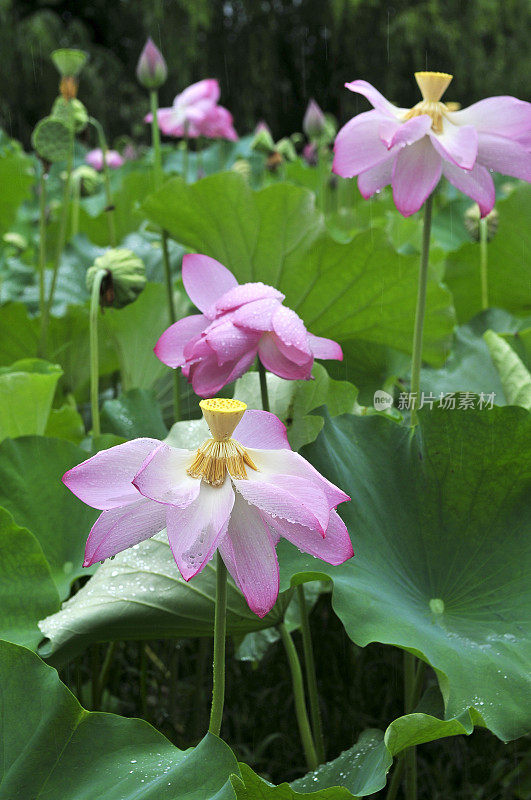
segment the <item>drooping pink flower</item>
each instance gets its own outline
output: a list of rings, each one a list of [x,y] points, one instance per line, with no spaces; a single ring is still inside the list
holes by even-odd
[[[225,385],[237,379],[249,369],[257,355],[266,369],[287,380],[310,379],[314,358],[342,360],[342,350],[335,341],[310,334],[296,313],[282,304],[284,295],[271,286],[258,282],[239,285],[232,273],[216,260],[205,255],[189,254],[183,257],[182,275],[185,288],[190,298],[201,313],[183,318],[168,328],[160,337],[154,349],[156,356],[164,363],[173,368],[180,367],[198,395],[205,397],[213,396]]]
[[[282,536],[302,550],[333,565],[340,564],[353,556],[352,544],[345,525],[335,510],[337,505],[351,498],[323,477],[300,455],[290,450],[284,425],[272,414],[262,411],[245,411],[245,404],[232,400],[208,400],[200,403],[213,437],[196,450],[178,449],[152,439],[138,439],[101,452],[65,473],[63,480],[66,486],[84,502],[102,511],[87,540],[84,567],[102,560],[147,539],[166,527],[171,549],[182,577],[187,581],[201,571],[217,550],[253,612],[263,618],[275,604],[279,589],[279,576],[276,546]]]
[[[440,99],[453,77],[445,73],[419,72],[414,75],[424,98],[411,109],[398,108],[386,100],[372,85],[360,79],[345,85],[347,89],[367,97],[374,109],[357,115],[340,130],[336,138],[333,171],[343,177],[357,176],[360,193],[367,199],[388,184],[392,185],[395,205],[405,217],[418,211],[444,175],[456,188],[476,201],[483,217],[490,212],[495,202],[495,191],[491,171],[531,181],[531,104],[509,96],[487,98],[461,110],[451,111]]]
[[[99,147],[88,152],[85,157],[85,162],[98,171],[103,171],[103,152]],[[118,151],[114,150],[107,150],[106,155],[106,162],[108,167],[112,169],[116,169],[120,167],[124,164],[124,160]]]
[[[217,104],[220,94],[220,89],[218,81],[214,79],[205,79],[189,86],[175,98],[172,106],[158,109],[157,116],[160,129],[165,135],[177,137],[187,136],[192,139],[199,135],[199,125],[204,122],[207,115]],[[151,122],[153,115],[149,114],[145,117],[145,122]]]
[[[216,105],[207,113],[203,121],[194,126],[197,130],[197,135],[212,139],[220,138],[232,141],[237,141],[239,137],[234,127],[232,114],[224,107],[220,105]]]

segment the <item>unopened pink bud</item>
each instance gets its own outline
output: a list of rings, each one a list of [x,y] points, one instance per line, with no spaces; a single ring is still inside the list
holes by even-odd
[[[137,66],[136,73],[139,82],[147,89],[158,89],[165,81],[167,77],[167,66],[165,60],[151,38],[148,39],[140,56]]]
[[[306,110],[303,121],[303,129],[310,140],[319,138],[324,132],[326,128],[326,119],[324,114],[320,107],[315,100],[311,99]]]

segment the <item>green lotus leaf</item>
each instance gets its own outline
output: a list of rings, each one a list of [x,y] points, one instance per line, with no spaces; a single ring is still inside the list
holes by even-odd
[[[529,219],[531,204],[531,186],[522,183],[510,193],[508,197],[499,200],[496,205],[499,215],[499,229],[488,245],[488,290],[489,306],[503,308],[514,314],[521,315],[529,313],[529,298],[524,289],[528,284],[528,253],[531,246],[529,235]],[[466,243],[448,257],[445,280],[452,292],[459,321],[466,322],[481,310],[480,255],[480,248],[478,243]]]
[[[32,143],[34,148],[41,158],[52,163],[57,162],[64,161],[68,158],[72,148],[72,139],[73,135],[71,126],[61,119],[57,117],[46,117],[41,120],[37,124],[32,134]]]
[[[234,796],[229,780],[230,774],[239,774],[237,762],[229,747],[210,733],[194,748],[181,751],[146,722],[136,719],[127,719],[113,714],[85,711],[58,677],[57,672],[28,650],[6,642],[0,642],[0,677],[3,707],[0,728],[3,758],[0,764],[0,796],[6,800],[93,800],[177,800],[233,800]]]
[[[492,330],[487,330],[484,335],[484,339],[489,349],[494,364],[499,373],[502,384],[509,404],[519,405],[531,411],[531,375],[518,356],[507,342]]]
[[[46,429],[57,384],[62,374],[61,367],[39,359],[23,359],[7,367],[0,367],[0,441],[7,437],[13,438],[33,434],[42,435]]]
[[[182,579],[170,549],[165,531],[150,539],[122,552],[99,567],[87,584],[65,603],[59,612],[41,621],[40,628],[49,641],[41,647],[41,654],[57,665],[84,650],[90,642],[133,639],[174,638],[190,636],[213,636],[213,629],[216,583],[215,561],[210,563],[189,583]],[[245,600],[233,581],[229,578],[228,593],[227,629],[230,634],[241,635],[273,626],[280,623],[291,593],[284,593],[270,613],[261,620],[250,610]]]
[[[0,606],[2,610],[0,617],[0,638],[12,642],[32,648],[36,647],[42,637],[37,625],[39,619],[58,610],[60,601],[49,567],[39,543],[29,531],[16,525],[9,513],[0,507]]]
[[[474,718],[505,741],[520,736],[530,729],[529,709],[521,702],[528,688],[527,664],[530,656],[526,630],[529,620],[529,586],[524,565],[529,556],[529,505],[525,499],[529,488],[528,451],[530,416],[523,408],[510,406],[490,409],[421,409],[419,426],[412,438],[409,430],[384,417],[343,416],[327,420],[321,436],[302,452],[324,474],[353,498],[339,508],[353,538],[355,557],[336,569],[280,543],[281,589],[299,581],[329,578],[333,581],[333,605],[351,639],[361,647],[375,641],[399,646],[421,657],[436,669],[446,706],[446,720],[473,708]]]
[[[63,484],[61,478],[64,472],[87,458],[87,452],[68,441],[37,436],[28,436],[16,440],[6,439],[0,446],[0,504],[11,513],[16,524],[31,531],[41,546],[61,598],[68,596],[71,584],[75,579],[88,573],[82,567],[85,540],[99,512],[81,503]]]

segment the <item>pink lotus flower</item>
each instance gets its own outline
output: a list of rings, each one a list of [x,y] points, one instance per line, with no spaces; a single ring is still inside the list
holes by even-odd
[[[495,189],[489,170],[531,181],[531,104],[509,96],[490,97],[462,110],[452,111],[440,99],[453,77],[445,73],[417,72],[415,76],[424,99],[411,109],[395,107],[367,82],[360,80],[345,84],[346,88],[366,97],[373,106],[373,110],[357,115],[340,130],[336,138],[333,171],[343,177],[358,176],[358,187],[363,197],[368,198],[388,184],[392,184],[395,206],[406,217],[418,211],[444,175],[454,186],[477,202],[483,217],[492,210],[495,200]]]
[[[85,157],[85,162],[98,171],[103,171],[103,152],[99,147],[88,152]],[[120,154],[115,150],[107,150],[106,155],[106,162],[108,167],[112,169],[116,169],[120,167],[124,164],[124,160]]]
[[[345,525],[335,510],[338,504],[350,500],[347,495],[320,475],[304,458],[290,450],[284,425],[272,414],[262,411],[245,411],[245,404],[232,400],[208,400],[200,403],[213,436],[196,450],[178,449],[152,439],[137,439],[101,452],[65,473],[63,483],[86,504],[102,510],[87,539],[84,567],[100,561],[151,537],[166,527],[171,549],[182,577],[187,581],[200,572],[218,549],[230,573],[244,595],[252,611],[262,618],[275,604],[279,589],[279,572],[275,548],[281,536],[305,552],[337,566],[353,556],[352,544]]]
[[[284,295],[272,287],[259,282],[239,285],[231,272],[216,260],[205,255],[190,254],[184,256],[182,271],[183,282],[190,299],[202,313],[186,317],[173,324],[162,334],[154,349],[156,356],[164,363],[173,368],[181,367],[196,393],[203,397],[213,396],[223,387],[245,373],[258,355],[265,368],[287,380],[310,379],[314,358],[342,360],[341,347],[332,340],[315,336],[307,331],[302,321],[294,311],[282,305]]]
[[[220,90],[218,81],[214,79],[205,79],[188,87],[180,94],[176,96],[172,107],[160,108],[156,114],[161,132],[167,136],[194,138],[201,136],[208,138],[225,138],[231,140],[237,140],[238,136],[233,126],[232,116],[228,110],[222,106],[218,105]],[[152,115],[148,114],[145,118],[146,122],[152,122]]]
[[[216,105],[207,113],[203,121],[192,127],[197,131],[196,135],[211,139],[222,138],[231,141],[237,141],[239,137],[233,125],[233,118],[231,113],[224,107],[220,105]]]

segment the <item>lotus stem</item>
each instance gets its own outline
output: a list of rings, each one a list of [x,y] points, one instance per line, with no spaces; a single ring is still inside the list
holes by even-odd
[[[294,643],[285,623],[280,623],[279,629],[286,654],[291,674],[293,691],[295,704],[295,710],[302,744],[305,755],[308,771],[316,770],[319,764],[313,739],[305,701],[304,692],[303,677],[299,659]]]
[[[46,301],[45,294],[46,247],[46,199],[47,177],[44,166],[42,166],[39,189],[40,193],[39,200],[39,254],[38,258],[39,280],[39,296],[40,326],[40,351],[41,355],[45,355],[46,338],[45,317],[45,305]]]
[[[102,125],[94,118],[90,116],[89,121],[97,131],[98,139],[102,155],[104,183],[106,198],[106,208],[109,231],[109,240],[111,247],[115,247],[117,243],[114,214],[114,203],[113,205],[110,177],[110,170],[107,161],[107,155],[108,149],[106,139]]]
[[[411,425],[415,426],[418,420],[417,409],[419,404],[420,382],[420,373],[422,358],[423,329],[425,313],[428,272],[430,239],[433,195],[429,195],[424,206],[424,214],[422,247],[419,277],[412,352],[411,383],[412,409],[411,416]]]
[[[41,331],[42,335],[41,340],[41,346],[44,354],[47,347],[47,338],[49,321],[61,259],[66,239],[67,224],[69,213],[69,206],[71,190],[71,179],[73,168],[73,155],[74,141],[72,136],[71,146],[67,162],[66,178],[64,183],[60,223],[53,268],[52,279],[48,298],[44,308]]]
[[[313,649],[308,610],[306,602],[304,584],[300,584],[296,587],[300,613],[300,619],[304,656],[306,680],[308,692],[312,729],[318,761],[322,764],[325,760],[325,749],[316,676],[315,661]]]
[[[158,121],[158,94],[157,90],[150,90],[150,104],[152,119],[151,123],[152,143],[154,155],[153,169],[155,189],[158,190],[162,186],[163,180],[162,159],[160,139],[160,131]],[[168,232],[161,229],[161,245],[169,316],[171,325],[176,322],[176,313],[173,295],[173,288],[168,243]],[[173,379],[173,411],[174,421],[179,421],[181,417],[180,412],[180,372],[175,369]]]
[[[101,284],[106,274],[106,270],[100,269],[96,274],[93,282],[91,294],[89,319],[90,335],[90,393],[92,420],[92,431],[93,437],[100,435],[99,394],[99,363],[98,340],[98,318],[100,299],[100,294]]]
[[[488,289],[488,224],[486,219],[482,218],[479,222],[480,261],[481,289],[481,298],[482,310],[487,310],[489,306]]]
[[[268,393],[267,380],[267,374],[265,368],[258,357],[258,368],[260,383],[262,406],[263,410],[269,412],[270,408]]]
[[[227,569],[219,552],[218,551],[216,569],[216,591],[214,633],[213,676],[213,688],[209,732],[219,737],[222,723],[225,689],[225,661],[226,627],[227,585]]]

